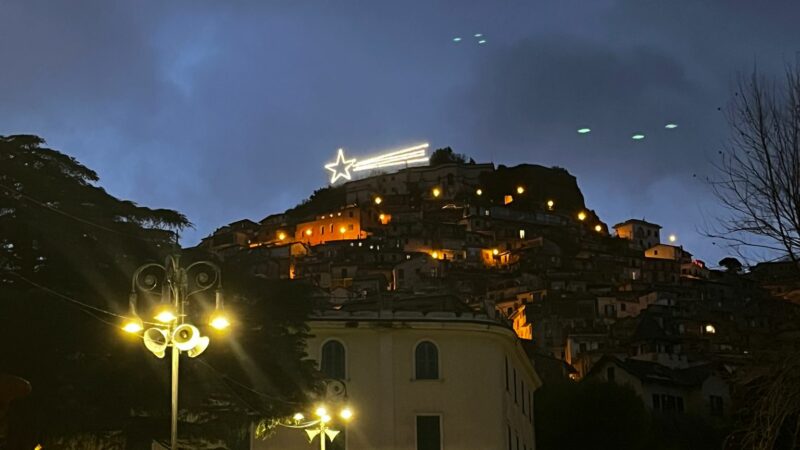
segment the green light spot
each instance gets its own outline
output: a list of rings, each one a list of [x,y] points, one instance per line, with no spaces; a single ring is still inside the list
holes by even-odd
[[[646,137],[642,134],[636,134],[632,136],[633,141],[634,140],[641,140],[645,138]]]
[[[592,130],[589,128],[582,128],[577,130],[577,132],[580,134],[586,134],[590,132]]]
[[[673,123],[669,123],[665,125],[666,130],[667,129],[674,129],[678,127],[678,125]]]

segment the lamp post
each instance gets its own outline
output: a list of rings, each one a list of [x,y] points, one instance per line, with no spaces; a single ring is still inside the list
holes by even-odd
[[[316,418],[308,419],[301,413],[296,413],[292,418],[292,422],[288,424],[279,423],[278,425],[288,428],[299,429],[303,429],[307,435],[309,442],[313,442],[315,438],[319,437],[319,446],[320,450],[326,450],[326,443],[328,439],[332,442],[340,434],[340,430],[336,430],[331,427],[332,417],[330,416],[328,408],[324,405],[319,405],[313,413]],[[349,407],[344,407],[339,411],[339,416],[343,421],[348,422],[353,418],[353,414]]]
[[[210,340],[207,336],[202,336],[197,327],[186,322],[185,306],[193,295],[215,288],[216,306],[208,324],[219,330],[229,327],[230,323],[223,310],[221,271],[217,265],[209,261],[196,261],[184,268],[179,265],[180,256],[172,255],[167,257],[164,264],[151,263],[140,266],[133,274],[129,300],[130,314],[123,328],[126,332],[137,333],[144,329],[144,323],[137,312],[139,292],[155,294],[160,290],[160,301],[154,313],[154,317],[157,323],[147,323],[154,325],[143,332],[144,346],[158,358],[164,358],[167,348],[171,346],[171,435],[170,446],[171,450],[177,450],[177,434],[179,359],[181,352],[185,352],[190,358],[197,357],[208,347]]]

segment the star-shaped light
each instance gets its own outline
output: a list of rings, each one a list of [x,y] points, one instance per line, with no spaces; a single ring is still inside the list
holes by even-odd
[[[335,183],[340,178],[344,178],[347,180],[351,180],[350,168],[356,163],[356,159],[345,159],[343,149],[339,148],[338,151],[336,162],[325,165],[325,169],[326,169],[332,172],[331,183]]]

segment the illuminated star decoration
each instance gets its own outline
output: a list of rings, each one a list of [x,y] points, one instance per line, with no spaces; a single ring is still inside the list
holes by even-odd
[[[335,183],[340,178],[344,178],[347,180],[351,180],[350,168],[356,163],[356,159],[352,159],[346,160],[344,156],[344,151],[340,148],[338,151],[336,162],[325,165],[325,169],[326,169],[332,172],[331,183]]]
[[[341,178],[348,180],[352,179],[350,171],[354,172],[379,169],[395,166],[405,166],[416,164],[426,163],[430,160],[426,153],[429,143],[422,144],[386,153],[358,161],[354,158],[347,160],[345,159],[343,149],[339,149],[336,162],[325,165],[326,169],[332,172],[331,185]]]

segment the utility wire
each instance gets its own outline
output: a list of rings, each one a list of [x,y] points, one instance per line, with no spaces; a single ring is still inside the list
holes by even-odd
[[[101,321],[117,328],[120,328],[118,324],[114,324],[103,319],[91,312],[82,308],[87,308],[94,311],[112,316],[123,319],[128,319],[129,317],[106,310],[80,301],[38,283],[12,271],[5,270],[4,272],[14,276],[31,285],[43,291],[70,303],[77,305],[79,310],[96,318]],[[156,323],[150,322],[142,322],[151,325],[157,325]]]
[[[28,195],[20,192],[10,187],[0,183],[0,187],[13,195],[15,195],[27,200],[32,203],[53,212],[72,219],[79,222],[108,232],[117,234],[149,242],[152,242],[152,239],[130,233],[124,232],[107,227],[79,217],[51,206]]]

